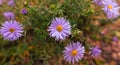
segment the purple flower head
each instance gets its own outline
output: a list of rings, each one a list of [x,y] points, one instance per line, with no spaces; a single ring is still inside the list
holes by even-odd
[[[103,4],[103,0],[93,0],[94,3],[100,6],[104,5]]]
[[[3,12],[3,16],[8,20],[13,19],[15,19],[15,17],[14,13],[10,12],[6,12],[4,14]]]
[[[103,9],[109,19],[118,17],[119,15],[119,6],[118,5],[115,1],[111,0],[105,0],[104,3],[104,8]]]
[[[57,18],[56,16],[56,18],[52,20],[52,23],[49,27],[48,31],[50,31],[50,35],[51,37],[55,37],[56,40],[64,40],[67,36],[71,34],[71,26],[69,22],[67,22],[69,21],[64,18]]]
[[[9,0],[7,4],[10,6],[14,7],[15,5],[15,1],[13,0]]]
[[[114,42],[118,41],[118,39],[115,35],[112,39],[112,41],[116,41]]]
[[[27,10],[26,9],[22,9],[21,12],[23,14],[27,14]]]
[[[65,53],[63,55],[65,60],[70,63],[75,64],[73,63],[77,62],[83,58],[85,51],[84,46],[81,46],[83,45],[79,43],[81,42],[72,43],[74,42],[71,43],[64,48],[66,49],[62,52]]]
[[[90,49],[90,53],[92,56],[93,57],[97,57],[101,54],[101,50],[97,48],[99,47],[97,46],[95,47]]]
[[[9,20],[11,21],[6,21],[3,23],[1,28],[0,31],[1,34],[5,40],[13,41],[16,40],[24,34],[22,34],[23,32],[23,28],[21,24],[15,20]]]

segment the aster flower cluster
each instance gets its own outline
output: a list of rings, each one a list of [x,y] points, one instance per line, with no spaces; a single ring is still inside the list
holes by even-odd
[[[117,18],[119,15],[119,8],[120,8],[118,4],[117,4],[115,0],[95,0],[93,1],[95,4],[105,7],[103,9],[106,14],[106,15],[109,19],[113,18]]]
[[[0,33],[3,37],[5,40],[13,41],[18,39],[22,36],[24,31],[23,32],[23,28],[22,24],[21,24],[15,20],[15,15],[11,12],[6,12],[3,14],[6,19],[7,20],[3,23],[1,28],[0,29]],[[50,37],[54,37],[56,41],[62,41],[64,40],[71,35],[71,26],[69,22],[69,21],[62,17],[62,18],[57,17],[53,19],[49,27],[48,26],[48,30]],[[68,62],[74,64],[76,62],[77,62],[83,58],[85,53],[85,47],[83,46],[82,45],[80,42],[72,42],[66,46],[64,51],[63,52],[63,56],[67,63]],[[102,51],[97,48],[99,47],[94,47],[96,48],[92,48],[90,51],[90,54],[94,57],[96,57],[100,55],[101,52]],[[25,11],[24,13],[26,13]]]
[[[64,59],[67,60],[65,61],[73,64],[76,62],[80,62],[78,61],[81,60],[84,56],[85,51],[85,47],[83,46],[82,45],[80,42],[75,42],[77,43],[73,42],[71,43],[65,47],[65,50],[63,52]],[[102,51],[97,47],[99,46],[97,46],[93,48],[90,48],[90,52],[89,52],[92,57],[95,58],[99,56],[100,55]]]
[[[3,24],[2,22],[2,27],[0,29],[0,36],[1,34],[4,40],[14,41],[18,39],[22,36],[23,36],[23,31],[24,33],[23,26],[20,22],[19,23],[16,19],[15,21],[15,16],[13,12],[11,12],[7,11],[9,12],[4,12],[3,15],[4,16],[6,21]],[[48,30],[50,37],[56,38],[54,39],[57,41],[62,41],[67,40],[65,39],[71,35],[71,27],[73,26],[71,26],[69,21],[63,17],[59,18],[60,17],[55,17],[51,22],[50,27],[49,25]],[[67,45],[63,51],[63,56],[65,61],[73,64],[76,62],[80,62],[78,61],[81,60],[84,58],[85,52],[85,48],[82,44],[82,43],[78,41],[76,42],[71,42]],[[117,15],[118,13],[118,9],[115,8],[117,5],[111,1],[110,3],[112,2],[113,4],[104,4],[106,3],[101,1],[103,0],[94,0],[95,3],[100,5],[100,6],[104,5],[105,9],[104,7],[104,10],[107,14],[109,17],[109,18],[119,16]],[[97,46],[93,48],[90,48],[90,53],[93,58],[96,57],[98,57],[101,53],[101,51]],[[10,6],[13,6],[11,7],[15,6],[14,0],[9,0],[7,4]],[[21,13],[23,14],[27,14],[27,9],[23,9],[25,8],[21,9]],[[110,14],[113,12],[114,9],[116,13]],[[3,2],[0,0],[1,3],[0,4]],[[109,9],[113,9],[113,10],[109,10]]]
[[[0,33],[3,37],[5,40],[13,41],[16,40],[22,36],[24,31],[23,32],[23,28],[22,24],[21,24],[15,20],[15,15],[11,12],[6,12],[3,14],[4,16],[7,20],[3,23],[1,28],[0,29]],[[48,28],[49,34],[50,36],[55,38],[56,41],[62,41],[66,39],[67,36],[68,38],[70,34],[71,36],[71,26],[69,22],[69,21],[62,17],[62,18],[57,17],[53,19],[52,22]],[[80,60],[84,57],[85,49],[84,45],[83,47],[82,44],[79,42],[72,42],[66,46],[64,51],[63,52],[63,56],[67,63],[68,62],[74,64],[74,63],[79,61]],[[101,50],[98,49],[98,47],[94,47],[96,48],[92,48],[90,51],[90,53],[93,57],[97,57],[99,54],[100,56]]]
[[[66,39],[66,36],[67,38],[70,34],[71,36],[71,26],[69,22],[69,21],[64,18],[59,18],[57,17],[53,19],[51,24],[48,28],[48,30],[50,33],[49,34],[50,36],[56,38],[54,39],[58,41],[61,40],[59,41],[63,40],[62,41]],[[64,51],[63,52],[63,56],[67,63],[68,62],[74,64],[74,63],[79,61],[80,60],[84,57],[85,49],[84,45],[83,47],[82,44],[79,42],[72,42],[66,46]],[[93,58],[99,56],[101,52],[102,51],[97,48],[99,47],[94,47],[96,48],[91,48],[90,51],[90,53]]]
[[[4,16],[6,21],[3,23],[2,22],[2,27],[0,29],[0,33],[4,39],[5,40],[14,41],[18,39],[22,36],[24,31],[23,32],[23,28],[22,24],[19,24],[21,23],[15,20],[15,16],[13,12],[7,11],[8,12],[4,12],[3,15]],[[15,6],[15,1],[13,0],[8,0],[7,4],[10,6],[13,6],[11,7]],[[23,14],[27,14],[27,10],[26,9],[22,9],[21,12]],[[5,0],[0,0],[0,6],[4,1]]]

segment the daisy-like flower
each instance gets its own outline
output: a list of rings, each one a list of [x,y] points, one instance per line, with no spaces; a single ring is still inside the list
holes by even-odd
[[[95,47],[90,49],[90,54],[91,54],[93,58],[98,57],[101,53],[101,51],[98,47],[98,46]]]
[[[5,40],[13,41],[16,40],[23,35],[22,32],[23,34],[23,29],[22,24],[21,24],[15,20],[9,20],[11,21],[6,21],[3,23],[1,28],[0,31],[1,34]]]
[[[57,18],[56,16],[56,18],[52,20],[52,23],[49,27],[48,31],[50,32],[50,36],[53,37],[55,37],[56,40],[63,40],[68,36],[71,34],[71,26],[69,22],[67,22],[69,21],[64,18]]]
[[[109,19],[111,18],[115,18],[119,16],[119,7],[117,3],[115,1],[111,0],[104,0],[104,8],[103,9]]]
[[[70,63],[75,64],[73,63],[77,62],[83,58],[85,51],[84,46],[83,48],[82,44],[79,43],[81,42],[72,43],[74,42],[71,43],[65,47],[65,50],[63,51],[64,55],[63,55],[65,60]]]
[[[6,12],[4,14],[3,12],[3,16],[8,20],[13,19],[15,19],[15,17],[14,13],[10,12]]]
[[[94,3],[100,6],[104,5],[103,4],[103,0],[93,0]]]

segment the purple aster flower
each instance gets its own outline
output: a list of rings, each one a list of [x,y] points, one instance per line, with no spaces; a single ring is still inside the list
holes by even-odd
[[[0,30],[1,34],[5,40],[13,41],[16,40],[24,34],[22,34],[23,32],[23,28],[21,24],[15,20],[11,20],[9,21],[5,21],[2,25],[1,29]]]
[[[101,50],[97,48],[99,47],[97,46],[95,47],[90,49],[90,53],[92,56],[93,57],[97,57],[101,54]]]
[[[68,36],[71,34],[71,26],[69,22],[67,22],[69,21],[64,18],[57,18],[56,16],[56,18],[52,20],[52,23],[49,27],[48,31],[50,31],[50,35],[51,37],[55,37],[56,40],[63,40]]]
[[[65,60],[70,63],[75,64],[73,63],[77,62],[83,58],[85,51],[84,46],[81,46],[83,45],[79,43],[81,42],[72,43],[74,42],[71,43],[64,48],[66,49],[62,52],[65,53],[63,55]]]
[[[103,0],[93,0],[94,3],[100,6],[104,5],[103,4]]]
[[[26,9],[22,9],[21,12],[23,14],[27,14],[27,10]]]
[[[14,7],[15,5],[15,1],[13,0],[9,0],[7,4],[10,6]]]
[[[118,41],[118,39],[115,35],[112,39],[112,41],[116,41],[114,42]]]
[[[8,20],[13,19],[15,19],[15,17],[14,13],[10,12],[6,12],[4,14],[3,12],[3,16]]]
[[[119,7],[117,3],[115,1],[111,0],[105,0],[104,3],[104,8],[103,9],[106,14],[108,18],[115,18],[119,16]]]

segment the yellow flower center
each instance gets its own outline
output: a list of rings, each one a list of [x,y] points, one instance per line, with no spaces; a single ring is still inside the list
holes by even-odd
[[[63,29],[64,28],[60,25],[58,25],[56,29],[57,29],[57,31],[61,32]]]
[[[109,4],[108,7],[110,9],[114,8],[113,7],[113,6]]]
[[[78,51],[77,50],[73,50],[71,54],[72,56],[76,56],[78,53]]]
[[[14,28],[10,28],[9,30],[12,34],[15,30]]]

